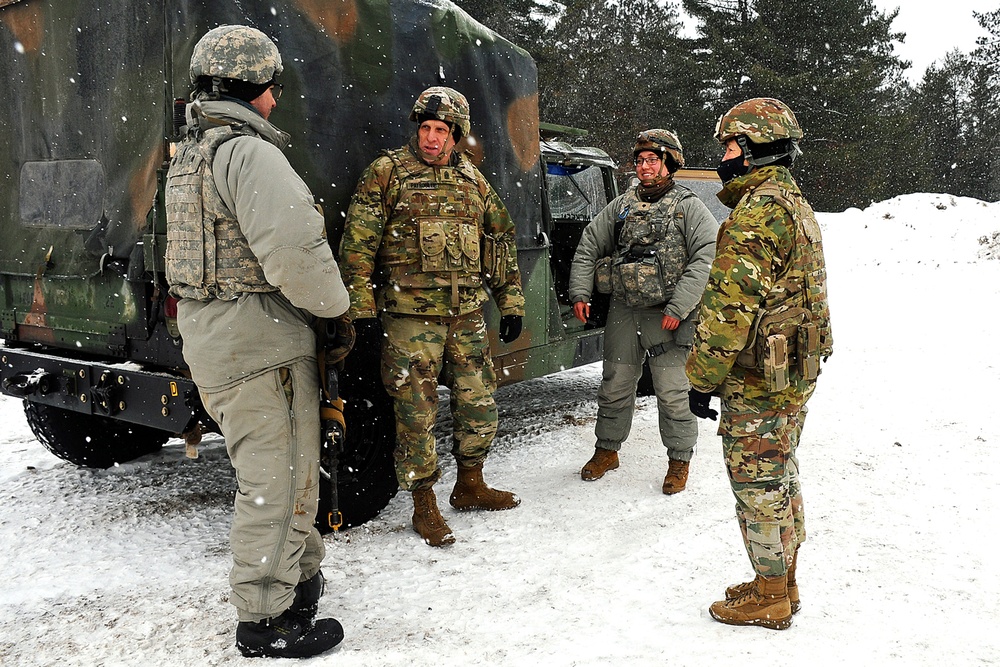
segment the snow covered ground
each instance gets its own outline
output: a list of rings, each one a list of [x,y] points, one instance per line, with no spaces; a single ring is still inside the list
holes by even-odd
[[[327,540],[328,593],[320,603],[320,614],[340,618],[347,631],[343,645],[307,664],[343,666],[434,665],[700,665],[815,664],[935,666],[1000,664],[1000,569],[996,544],[1000,526],[1000,426],[1000,361],[996,346],[1000,284],[998,203],[928,194],[901,197],[860,210],[819,216],[825,235],[836,351],[821,376],[799,451],[809,536],[798,559],[802,609],[787,632],[720,625],[706,611],[729,585],[752,576],[741,544],[714,423],[704,421],[687,491],[669,498],[659,492],[667,458],[657,439],[654,398],[641,399],[632,435],[622,450],[622,467],[595,483],[582,483],[577,472],[592,453],[598,364],[500,390],[501,424],[495,452],[487,464],[487,481],[516,491],[524,501],[519,509],[499,514],[457,514],[446,503],[456,473],[449,455],[437,495],[459,542],[450,549],[430,549],[409,529],[410,497],[401,493],[375,521]],[[234,613],[227,601],[228,527],[234,480],[221,439],[206,440],[199,460],[188,460],[178,440],[160,453],[108,471],[80,470],[49,455],[30,435],[18,401],[0,397],[0,665],[153,665],[192,666],[263,664],[240,656],[234,647]]]

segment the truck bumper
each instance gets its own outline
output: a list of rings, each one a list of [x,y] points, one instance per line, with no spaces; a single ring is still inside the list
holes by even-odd
[[[77,412],[102,416],[143,425],[178,434],[183,432],[201,408],[197,389],[193,381],[180,375],[143,371],[134,363],[111,364],[73,359],[40,352],[0,346],[0,393]]]

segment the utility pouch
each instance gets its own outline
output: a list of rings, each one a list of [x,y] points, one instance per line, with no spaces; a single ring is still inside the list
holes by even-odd
[[[799,325],[797,333],[797,366],[799,375],[805,380],[813,380],[818,378],[820,362],[820,344],[818,327],[812,323]]]
[[[497,288],[506,283],[506,274],[509,257],[507,244],[490,235],[483,235],[482,248],[484,280],[491,288]]]
[[[457,220],[449,218],[429,218],[419,219],[419,246],[421,254],[421,272],[452,272],[479,273],[481,269],[481,253],[477,226],[462,224]]]
[[[794,307],[776,312],[759,311],[751,327],[750,334],[746,345],[737,357],[736,364],[742,367],[759,371],[764,371],[764,360],[767,354],[767,342],[772,335],[780,334],[786,340],[786,350],[791,346],[793,350],[797,347],[797,330],[805,323],[809,316],[808,311],[800,307]]]
[[[624,300],[628,306],[639,307],[655,306],[665,303],[668,297],[665,287],[660,266],[655,256],[648,256],[639,261],[625,263],[620,261],[612,265],[612,290],[615,296]]]
[[[749,369],[761,369],[761,356],[758,352],[758,332],[760,328],[762,318],[765,314],[765,310],[759,310],[751,326],[746,346],[739,353],[735,361],[736,365]]]
[[[783,390],[789,386],[788,365],[788,349],[786,336],[779,334],[775,334],[767,337],[765,346],[764,367],[764,376],[768,382],[770,390],[775,392]]]
[[[612,293],[612,286],[611,267],[612,257],[605,257],[600,259],[596,263],[594,276],[595,288],[598,293],[604,294],[608,294]]]

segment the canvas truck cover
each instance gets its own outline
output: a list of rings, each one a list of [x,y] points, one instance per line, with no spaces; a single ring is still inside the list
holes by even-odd
[[[282,55],[284,93],[270,121],[293,136],[287,155],[322,204],[333,239],[337,236],[358,176],[380,149],[402,146],[416,128],[407,118],[417,93],[434,84],[454,87],[469,98],[472,118],[471,148],[478,164],[508,205],[523,238],[536,234],[540,198],[536,68],[528,54],[479,24],[452,3],[437,0],[0,0],[0,66],[6,86],[0,109],[0,274],[57,280],[93,277],[111,258],[137,276],[143,237],[157,225],[151,212],[157,193],[157,171],[163,166],[173,133],[174,100],[189,94],[188,64],[194,44],[208,30],[222,24],[248,24],[273,37]],[[7,304],[20,311],[26,304]]]

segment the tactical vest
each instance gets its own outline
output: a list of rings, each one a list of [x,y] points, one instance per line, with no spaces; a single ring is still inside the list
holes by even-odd
[[[617,235],[617,245],[611,260],[611,282],[612,294],[630,306],[656,306],[666,303],[673,296],[674,290],[688,263],[687,242],[679,223],[684,213],[677,210],[680,202],[695,195],[685,187],[675,184],[658,202],[642,202],[634,187],[624,196],[616,227],[622,229]]]
[[[814,213],[802,195],[774,182],[766,182],[743,197],[740,206],[750,197],[769,196],[789,213],[795,223],[796,238],[785,268],[778,276],[755,318],[747,344],[737,358],[736,364],[760,371],[769,380],[772,390],[779,391],[788,386],[787,367],[794,365],[803,379],[812,380],[819,374],[819,361],[832,353],[832,336],[826,286],[826,273],[820,229]]]
[[[411,289],[451,288],[453,305],[458,306],[458,287],[480,287],[482,283],[481,246],[487,193],[475,171],[463,165],[433,167],[424,163],[405,148],[384,152],[394,163],[394,173],[399,182],[399,193],[396,201],[392,202],[379,251],[379,260],[386,270],[389,284]]]
[[[165,192],[167,221],[166,274],[171,294],[177,297],[207,301],[212,299],[233,300],[247,292],[273,292],[279,289],[269,284],[258,261],[241,230],[235,215],[222,200],[215,183],[213,165],[218,148],[225,142],[241,136],[258,136],[245,125],[238,124],[213,127],[196,135],[190,134],[180,144],[168,171]]]

